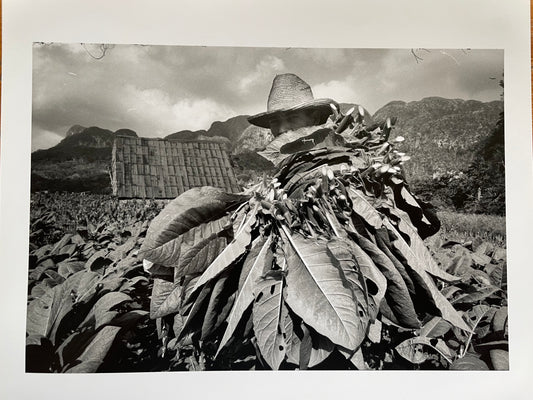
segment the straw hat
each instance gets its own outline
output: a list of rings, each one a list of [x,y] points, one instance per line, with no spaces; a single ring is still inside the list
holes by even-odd
[[[311,111],[316,112],[320,119],[319,124],[325,123],[328,117],[332,112],[330,104],[339,105],[334,100],[327,98],[315,99],[309,85],[295,74],[289,73],[275,76],[267,103],[267,111],[247,118],[251,124],[266,128],[270,128],[270,122],[285,114],[291,114],[297,112],[307,112]]]

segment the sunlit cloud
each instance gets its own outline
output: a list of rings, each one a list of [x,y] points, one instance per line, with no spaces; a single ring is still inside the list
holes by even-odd
[[[253,89],[256,85],[265,81],[266,80],[272,80],[273,76],[282,71],[286,69],[284,62],[277,57],[271,56],[267,56],[258,63],[254,70],[249,74],[241,79],[239,83],[239,90],[244,93],[246,93]]]

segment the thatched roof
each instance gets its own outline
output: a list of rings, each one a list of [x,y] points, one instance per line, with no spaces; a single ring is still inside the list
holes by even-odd
[[[238,186],[229,156],[224,145],[213,141],[184,141],[140,138],[117,136],[114,142],[112,154],[112,169],[111,174],[113,194],[121,198],[173,198],[194,187],[211,186],[222,188],[229,192],[238,192],[242,189]]]

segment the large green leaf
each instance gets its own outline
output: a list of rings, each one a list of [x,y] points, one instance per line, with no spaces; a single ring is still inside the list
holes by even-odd
[[[260,279],[255,286],[255,300],[253,304],[253,327],[258,346],[263,357],[272,369],[278,370],[281,363],[285,357],[287,345],[283,336],[281,318],[281,308],[283,300],[282,294],[283,282],[281,271],[277,274],[272,274],[267,277]]]
[[[254,292],[255,283],[263,271],[267,258],[266,254],[270,251],[271,238],[270,236],[253,247],[247,256],[242,269],[237,297],[227,320],[227,327],[218,347],[217,355],[227,342],[232,336],[245,311],[253,301],[254,297]]]
[[[112,326],[105,326],[102,330],[101,329],[79,357],[80,364],[77,365],[67,370],[68,373],[89,373],[96,372],[100,366],[108,352],[117,334],[121,328]]]
[[[180,248],[183,234],[193,228],[205,223],[219,219],[240,203],[248,200],[249,196],[230,194],[220,189],[212,187],[201,187],[192,189],[184,193],[169,203],[157,217],[151,223],[145,239],[139,252],[139,256],[147,259],[155,263],[166,265],[172,265],[179,261],[180,255]]]
[[[307,240],[297,234],[293,236],[285,229],[284,251],[288,266],[286,300],[291,309],[319,333],[325,336],[335,343],[349,349],[355,349],[360,342],[359,329],[360,323],[357,306],[353,297],[353,293],[328,254],[325,242]]]
[[[398,233],[396,239],[392,243],[402,254],[405,258],[409,266],[418,278],[418,283],[425,287],[430,298],[429,299],[437,307],[440,312],[442,317],[453,325],[466,331],[470,331],[470,329],[457,311],[438,289],[435,283],[426,270],[428,263],[427,258],[421,259]],[[385,224],[387,228],[395,232],[394,226],[386,219]]]

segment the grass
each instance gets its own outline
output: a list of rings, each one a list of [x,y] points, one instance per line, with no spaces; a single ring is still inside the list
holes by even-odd
[[[464,214],[447,211],[441,211],[437,213],[442,225],[441,232],[445,236],[456,239],[467,240],[478,238],[485,240],[502,247],[506,246],[506,230],[505,217],[501,216],[478,214]]]

